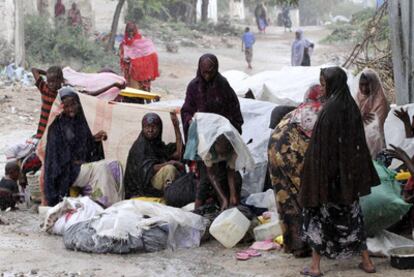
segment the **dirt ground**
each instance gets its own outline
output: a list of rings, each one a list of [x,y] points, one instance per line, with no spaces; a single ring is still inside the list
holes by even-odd
[[[158,276],[299,276],[299,271],[309,263],[310,259],[297,259],[277,251],[268,252],[257,258],[242,262],[236,261],[234,256],[237,249],[225,249],[215,241],[209,242],[196,249],[169,250],[148,254],[114,255],[99,255],[79,253],[66,250],[61,237],[51,236],[41,232],[39,215],[22,207],[20,211],[10,212],[0,212],[0,216],[8,219],[9,225],[0,225],[0,276]],[[252,74],[267,70],[278,70],[290,63],[290,44],[293,37],[293,33],[285,33],[279,28],[271,28],[268,34],[258,36],[254,54],[253,70],[249,71],[244,60],[244,56],[240,49],[240,41],[234,40],[235,48],[203,49],[181,47],[178,54],[166,53],[164,47],[159,46],[161,77],[154,83],[154,87],[164,90],[163,99],[184,98],[186,85],[195,75],[198,59],[201,54],[209,51],[218,55],[220,63],[220,71],[233,69],[242,70]],[[40,98],[35,88],[8,87],[0,89],[0,168],[4,158],[3,152],[5,147],[28,137],[35,132],[40,109]],[[313,64],[321,65],[350,52],[350,47],[321,45],[317,42],[328,32],[320,28],[309,28],[304,30],[308,38],[316,42],[316,49],[313,58]],[[363,276],[367,275],[356,268],[360,260],[356,257],[345,261],[333,261],[323,260],[322,266],[325,276]],[[399,271],[391,268],[387,259],[375,259],[378,271],[374,276],[413,276],[414,271]],[[242,245],[237,248],[249,247]]]

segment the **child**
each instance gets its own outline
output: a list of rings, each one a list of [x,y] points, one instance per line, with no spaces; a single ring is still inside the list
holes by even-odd
[[[51,109],[54,101],[55,101],[58,91],[62,86],[64,82],[63,73],[61,68],[57,66],[52,66],[46,71],[40,69],[32,68],[32,72],[36,82],[35,85],[39,90],[41,94],[42,105],[41,106],[41,113],[37,131],[36,136],[37,139],[41,139],[46,129]],[[41,75],[46,75],[47,81],[44,81]]]
[[[248,69],[252,69],[251,62],[252,62],[253,52],[253,46],[255,42],[255,37],[253,33],[251,32],[249,27],[245,27],[245,32],[242,37],[242,53],[244,50],[246,60],[248,64]]]
[[[206,184],[210,183],[214,189],[216,197],[220,204],[222,210],[239,205],[240,200],[241,186],[241,178],[240,174],[236,172],[235,167],[236,166],[237,154],[229,141],[224,135],[220,135],[216,140],[206,158],[203,161],[206,168],[200,168],[200,184],[196,199],[196,209],[205,203],[203,203],[206,197],[207,191],[209,186]]]
[[[0,182],[0,210],[5,210],[10,207],[14,208],[19,196],[18,195],[18,191],[19,193],[17,182],[19,178],[20,170],[19,165],[15,162],[10,162],[6,164],[5,171],[5,177],[2,178]]]

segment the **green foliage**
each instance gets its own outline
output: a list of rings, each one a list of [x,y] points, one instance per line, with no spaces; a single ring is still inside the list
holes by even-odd
[[[56,29],[52,28],[46,18],[35,16],[27,16],[25,20],[25,44],[28,62],[31,66],[40,64],[45,65],[66,63],[70,61],[75,61],[83,67],[92,70],[97,70],[109,66],[117,69],[118,58],[113,54],[105,52],[102,46],[95,42],[87,39],[81,29],[76,29],[63,25],[59,25]]]

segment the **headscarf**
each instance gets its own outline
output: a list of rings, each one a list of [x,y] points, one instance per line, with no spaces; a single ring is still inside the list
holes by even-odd
[[[151,182],[152,177],[155,175],[154,166],[168,161],[175,150],[175,144],[166,145],[162,140],[162,130],[163,126],[161,118],[156,113],[147,113],[142,120],[142,130],[146,124],[156,124],[160,129],[160,133],[155,139],[149,140],[145,137],[143,131],[142,131],[137,139],[134,143],[129,152],[127,162],[124,181],[126,196],[127,199],[135,196],[147,196],[160,197],[164,193],[152,187]]]
[[[140,34],[136,25],[136,24],[130,21],[130,22],[127,23],[125,28],[124,37],[122,43],[126,45],[131,46],[134,41],[142,38],[141,34]],[[127,30],[130,28],[133,28],[134,32],[134,34],[132,38],[129,38]]]
[[[77,115],[73,118],[68,117],[63,113],[57,117],[48,130],[45,161],[45,192],[47,201],[49,206],[55,206],[63,197],[68,195],[69,188],[75,181],[79,174],[81,165],[73,162],[78,161],[85,163],[96,161],[104,158],[103,155],[102,144],[95,142],[85,117],[80,101],[79,96],[69,87],[60,89],[59,94],[62,100],[68,97],[72,97],[79,103],[79,110]]]
[[[317,119],[319,112],[322,108],[325,101],[325,96],[321,92],[321,85],[312,85],[308,90],[305,95],[303,103],[294,111],[290,122],[298,124],[299,129],[303,132],[306,136],[311,137],[313,129]]]
[[[237,130],[241,133],[242,129],[243,119],[240,108],[240,105],[236,94],[228,82],[226,78],[221,75],[218,70],[219,66],[218,60],[216,56],[212,54],[206,54],[200,57],[198,65],[197,75],[190,83],[187,88],[185,102],[181,110],[182,119],[185,136],[187,138],[189,123],[195,113],[198,112],[215,113],[227,118]],[[201,63],[206,60],[207,59],[213,64],[216,74],[210,81],[205,81],[201,74]]]
[[[362,94],[358,88],[357,99],[357,103],[359,107],[362,114],[370,113],[374,113],[378,117],[380,129],[383,136],[383,129],[385,121],[389,111],[389,106],[386,98],[384,92],[383,87],[378,75],[374,70],[370,69],[364,69],[361,75],[365,76],[369,84],[370,94],[366,95]]]
[[[328,99],[317,120],[305,158],[301,181],[300,202],[304,208],[317,207],[328,202],[345,205],[349,205],[362,196],[369,194],[372,187],[381,183],[373,165],[365,138],[362,119],[358,107],[351,95],[347,82],[347,74],[339,67],[330,67],[321,70],[321,74],[326,83],[326,95]]]

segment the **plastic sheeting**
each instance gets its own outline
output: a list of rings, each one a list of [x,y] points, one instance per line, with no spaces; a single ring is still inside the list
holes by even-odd
[[[168,239],[167,246],[173,249],[178,248],[185,248],[198,247],[200,243],[201,238],[205,231],[206,227],[206,222],[204,218],[198,215],[175,208],[156,203],[146,202],[138,200],[126,200],[113,205],[98,216],[91,220],[90,225],[96,232],[96,236],[111,238],[119,240],[126,240],[131,236],[137,238],[142,237],[144,230],[149,230],[152,225],[168,224]]]
[[[392,107],[385,122],[384,127],[385,139],[388,148],[391,144],[400,147],[407,152],[407,153],[411,158],[414,154],[414,138],[406,138],[404,125],[402,121],[394,115],[394,110],[400,110],[401,108],[408,109],[409,118],[412,119],[414,115],[414,104],[411,104],[403,106],[396,106]],[[394,159],[390,167],[394,169],[400,166],[403,162]]]
[[[254,168],[254,161],[245,143],[239,133],[226,118],[216,114],[206,113],[196,113],[193,118],[193,124],[197,123],[197,133],[198,137],[197,154],[204,160],[218,137],[223,134],[228,139],[237,155],[236,166],[235,170],[240,170],[245,169],[249,171]]]
[[[320,68],[328,67],[331,65],[323,65],[319,67],[293,67],[287,66],[278,71],[266,71],[250,76],[246,76],[246,74],[240,71],[232,70],[223,73],[238,96],[243,96],[250,88],[257,99],[270,102],[281,105],[299,105],[303,100],[305,93],[311,85],[319,83]],[[355,94],[354,77],[348,70],[348,84],[354,96]]]
[[[377,255],[389,256],[388,252],[393,248],[404,246],[414,246],[414,241],[398,235],[387,231],[383,230],[374,237],[367,239],[367,246],[369,251]]]

